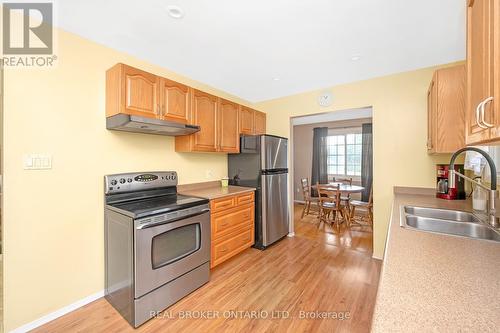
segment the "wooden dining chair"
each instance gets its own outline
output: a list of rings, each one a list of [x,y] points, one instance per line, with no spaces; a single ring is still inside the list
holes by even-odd
[[[350,201],[350,220],[362,224],[358,222],[366,222],[373,230],[373,186],[370,191],[369,200],[368,202],[353,200]],[[359,217],[355,215],[356,211],[362,213]]]
[[[346,193],[348,194],[343,194],[341,197],[341,201],[343,205],[347,207],[349,209],[350,202],[351,198],[350,193]],[[352,178],[336,178],[335,181],[336,182],[346,185],[352,186],[353,179]]]
[[[301,216],[301,219],[303,219],[305,215],[309,215],[310,214],[311,204],[314,203],[318,204],[318,198],[316,197],[312,197],[311,194],[311,186],[310,186],[308,178],[302,178],[301,181],[302,190],[304,201],[304,205]],[[319,207],[318,209],[318,215],[319,213]]]
[[[321,227],[321,223],[328,224],[334,228],[335,224],[340,231],[340,225],[343,213],[343,207],[340,198],[341,194],[339,186],[335,187],[331,186],[320,185],[318,182],[316,185],[316,189],[318,192],[319,219],[319,223],[318,228]]]
[[[351,178],[335,178],[334,182],[336,182],[352,186],[353,178],[352,180],[352,176]]]

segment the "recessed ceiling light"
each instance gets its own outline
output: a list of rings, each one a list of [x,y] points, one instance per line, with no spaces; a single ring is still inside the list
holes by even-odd
[[[174,5],[170,5],[166,7],[169,15],[170,16],[173,18],[178,19],[182,18],[184,15],[184,11],[179,7]]]
[[[273,81],[278,81],[281,79],[278,77],[273,77],[273,79],[272,77]]]
[[[361,55],[357,54],[353,55],[352,54],[351,60],[353,61],[357,61],[361,59]]]

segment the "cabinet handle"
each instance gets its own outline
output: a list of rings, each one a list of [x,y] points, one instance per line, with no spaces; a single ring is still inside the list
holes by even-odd
[[[494,125],[487,122],[486,123],[485,116],[485,106],[495,98],[491,97],[487,97],[481,104],[480,102],[481,108],[480,106],[481,116],[481,122],[487,127],[485,128],[490,128],[494,127]]]
[[[227,248],[225,247],[221,249],[220,252],[222,253],[227,251]]]
[[[475,114],[476,120],[477,125],[481,128],[486,129],[487,127],[481,123],[481,118],[480,116],[481,112],[481,108],[483,104],[483,102],[481,102],[477,105]]]

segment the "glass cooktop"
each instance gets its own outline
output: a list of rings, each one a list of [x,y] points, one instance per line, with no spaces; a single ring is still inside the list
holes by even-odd
[[[157,196],[157,197],[134,200],[119,203],[107,204],[108,208],[134,218],[138,218],[146,216],[160,214],[177,210],[191,207],[208,203],[209,201],[206,199],[175,194],[168,194],[170,195]]]

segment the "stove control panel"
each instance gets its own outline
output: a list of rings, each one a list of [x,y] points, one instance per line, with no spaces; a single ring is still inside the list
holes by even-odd
[[[146,190],[158,188],[170,187],[177,186],[177,173],[174,171],[162,171],[158,172],[128,173],[108,175],[105,176],[105,193],[108,194]]]

